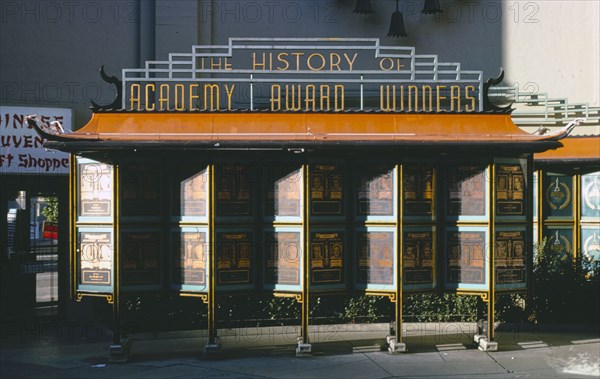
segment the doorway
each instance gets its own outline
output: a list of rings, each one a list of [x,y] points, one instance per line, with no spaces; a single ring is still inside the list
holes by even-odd
[[[47,316],[54,316],[58,314],[59,292],[59,198],[55,194],[41,193],[33,191],[17,190],[11,192],[8,197],[3,199],[5,212],[3,216],[4,235],[2,248],[3,252],[2,279],[3,317],[13,318]]]

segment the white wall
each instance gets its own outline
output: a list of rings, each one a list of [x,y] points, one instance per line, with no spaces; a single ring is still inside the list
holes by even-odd
[[[505,80],[509,83],[519,83],[520,89],[536,89],[555,98],[568,98],[570,103],[581,102],[596,106],[600,106],[600,2],[587,0],[561,1],[545,0],[543,1],[506,1],[503,5],[503,63],[506,73]]]

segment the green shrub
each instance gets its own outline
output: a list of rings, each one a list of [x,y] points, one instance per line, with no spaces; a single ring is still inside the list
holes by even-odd
[[[403,318],[405,322],[436,322],[459,321],[475,321],[477,313],[477,297],[471,296],[460,295],[449,293],[416,293],[414,294],[405,294],[403,304]]]
[[[495,316],[497,321],[518,322],[528,320],[538,322],[596,322],[600,316],[600,262],[586,258],[576,259],[569,253],[554,247],[547,247],[544,240],[538,248],[534,261],[531,298],[518,294],[500,294],[496,295]],[[125,295],[123,299],[122,315],[125,322],[133,322],[141,330],[163,330],[202,329],[207,327],[207,306],[198,298],[183,297],[173,293],[154,293],[150,294]],[[216,318],[219,328],[230,328],[252,326],[287,325],[298,325],[301,321],[301,305],[295,298],[275,297],[270,293],[219,296],[216,305]],[[365,323],[394,321],[394,304],[385,296],[368,296],[361,292],[310,296],[310,324]],[[436,292],[432,293],[405,293],[403,299],[403,322],[471,322],[477,320],[478,297]]]
[[[534,265],[530,320],[540,322],[576,322],[597,321],[600,314],[597,299],[600,294],[599,287],[600,270],[598,261],[593,261],[586,256],[574,259],[571,253],[554,246],[548,246],[545,239],[537,249]]]
[[[46,200],[45,205],[42,210],[41,212],[48,222],[58,222],[58,197],[47,197]]]

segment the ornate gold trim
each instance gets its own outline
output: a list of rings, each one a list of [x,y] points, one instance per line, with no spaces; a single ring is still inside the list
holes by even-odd
[[[304,299],[303,294],[301,293],[292,293],[278,292],[274,292],[273,295],[274,297],[283,298],[293,298],[299,303],[303,303]]]
[[[180,296],[185,297],[196,297],[201,299],[204,304],[208,304],[208,294],[204,293],[179,293]]]
[[[386,296],[391,301],[389,302],[395,303],[397,299],[396,293],[394,292],[383,292],[371,291],[367,291],[366,290],[365,295],[370,296]]]
[[[481,292],[463,291],[459,291],[455,292],[459,295],[472,296],[480,296],[482,300],[482,301],[487,302],[489,301],[489,293],[487,292]]]
[[[107,299],[108,304],[112,304],[114,303],[114,299],[113,294],[104,294],[86,293],[82,293],[78,292],[77,294],[76,292],[76,300],[77,302],[81,302],[84,297],[102,297]]]
[[[486,291],[486,293],[481,293],[480,296],[483,302],[489,302],[489,295]]]

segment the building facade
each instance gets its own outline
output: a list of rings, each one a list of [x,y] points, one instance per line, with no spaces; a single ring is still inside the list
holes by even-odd
[[[57,293],[63,308],[78,313],[77,294],[109,294],[113,304],[120,291],[172,290],[201,297],[212,307],[218,291],[269,290],[280,296],[299,296],[306,316],[308,291],[359,290],[396,297],[396,322],[400,321],[402,289],[448,289],[485,297],[493,315],[493,293],[514,282],[527,286],[527,260],[532,253],[532,242],[572,223],[574,255],[598,226],[596,215],[567,219],[540,221],[543,195],[532,185],[536,153],[562,146],[563,127],[578,116],[586,119],[571,134],[599,135],[599,5],[594,2],[439,2],[442,12],[424,14],[422,1],[382,1],[360,2],[317,1],[313,2],[159,1],[80,2],[76,4],[18,1],[2,3],[2,105],[71,108],[75,133],[62,140],[47,130],[52,147],[71,152],[70,201],[62,197],[63,215],[70,212],[71,223],[62,222],[63,253],[57,258],[63,273]],[[464,80],[470,71],[478,71],[476,90],[461,81],[454,90],[433,86],[408,92],[422,73],[411,64],[417,55],[427,75],[445,61]],[[161,76],[134,73],[129,83],[124,69],[155,69],[160,61],[171,79],[178,79],[176,55],[195,54],[197,87],[160,86]],[[117,276],[98,261],[83,269],[75,253],[84,246],[109,246],[120,260]],[[486,256],[480,266],[452,271],[452,246],[483,246]],[[597,150],[591,150],[583,174],[575,177],[570,194],[584,200],[588,181],[595,183]],[[408,72],[406,92],[382,77],[365,85],[359,71]],[[363,262],[361,248],[390,247],[393,259]],[[291,255],[295,245],[315,257],[275,262],[275,246],[281,246]],[[407,38],[389,37],[394,10],[401,12]],[[3,174],[3,185],[14,189],[1,200],[5,204],[20,192],[19,177]],[[184,245],[208,250],[204,261],[191,257],[175,258]],[[513,259],[494,260],[495,254],[515,254],[526,249],[522,264],[513,267]],[[245,57],[223,54],[224,47],[252,45]],[[239,67],[247,69],[237,88],[234,92],[231,72]],[[482,81],[497,77],[503,67],[503,81],[485,91]],[[554,175],[540,164],[540,189]],[[219,98],[202,84],[219,82]],[[272,74],[269,82],[257,83],[262,70]],[[511,117],[502,111],[510,102],[515,109]],[[127,260],[127,252],[151,257]],[[289,73],[309,74],[309,83]],[[256,170],[270,173],[249,181]],[[411,258],[415,250],[432,258]],[[462,283],[468,272],[477,283]],[[112,80],[113,76],[122,80],[121,92]],[[391,47],[379,56],[375,46]],[[444,77],[429,80],[443,86]],[[102,287],[110,276],[110,291]],[[484,337],[493,341],[493,329]],[[345,88],[335,87],[348,78]],[[401,342],[400,327],[394,337]],[[157,159],[157,151],[169,157]],[[310,344],[304,332],[302,344]]]

